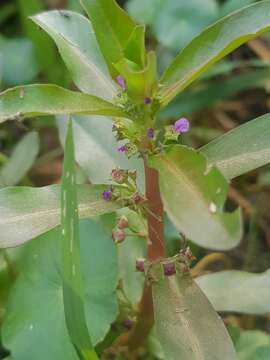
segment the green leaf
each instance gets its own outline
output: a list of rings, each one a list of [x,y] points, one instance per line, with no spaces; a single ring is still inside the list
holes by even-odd
[[[24,136],[20,141],[15,147],[9,159],[0,170],[0,186],[10,186],[18,184],[28,172],[34,163],[39,151],[39,140],[38,133],[33,131]]]
[[[55,227],[60,224],[60,189],[59,185],[53,185],[41,188],[21,187],[11,187],[0,190],[0,225],[2,230],[0,236],[0,248],[17,246]],[[112,212],[119,209],[119,205],[114,202],[107,202],[102,199],[102,192],[107,188],[103,185],[77,185],[79,212],[80,218],[86,218],[93,217]]]
[[[196,282],[207,296],[216,310],[222,312],[237,312],[241,313],[262,315],[270,312],[270,306],[269,302],[270,294],[270,270],[267,271],[261,274],[255,274],[242,271],[231,270],[227,271],[223,271],[202,276],[196,279]]]
[[[214,140],[208,144],[202,147],[199,151],[207,157],[209,168],[213,165],[217,166],[224,176],[229,180],[266,164],[270,162],[270,113],[248,122],[230,131],[224,135]]]
[[[0,123],[11,118],[22,116],[30,117],[51,115],[70,114],[83,114],[112,116],[125,117],[127,116],[121,109],[110,103],[97,97],[90,95],[72,91],[53,85],[43,85],[30,85],[22,87],[18,87],[4,91],[0,95]]]
[[[207,109],[224,100],[231,98],[241,91],[252,88],[263,88],[267,87],[269,82],[268,78],[270,74],[269,69],[257,69],[248,73],[244,73],[239,75],[235,74],[231,77],[222,81],[218,81],[209,83],[204,83],[200,82],[199,86],[192,89],[192,87],[173,100],[158,116],[166,121],[169,118],[178,118],[181,111],[181,114],[190,114],[203,109]]]
[[[122,8],[117,4],[115,0],[81,0],[81,3],[88,15],[92,23],[98,43],[112,75],[115,76],[116,72],[111,64],[116,63],[124,57],[124,52],[127,45],[136,25]]]
[[[0,46],[0,53],[2,58],[3,64],[3,70],[2,79],[5,84],[9,86],[13,86],[17,85],[26,84],[30,82],[39,74],[40,68],[35,56],[33,45],[29,39],[23,38],[15,38],[13,39],[5,40],[1,41]]]
[[[203,155],[189,148],[179,145],[172,145],[167,148],[164,154],[157,155],[150,158],[150,165],[158,170],[160,175],[160,183],[161,193],[165,209],[170,219],[180,232],[186,235],[191,240],[204,247],[222,250],[230,249],[236,246],[240,241],[242,234],[242,226],[241,214],[239,209],[232,213],[223,213],[223,208],[228,189],[228,185],[225,179],[215,167],[208,169],[206,159]]]
[[[65,63],[70,72],[75,83],[80,90],[100,97],[108,100],[112,99],[116,91],[116,89],[110,78],[106,64],[100,51],[91,24],[87,18],[77,13],[62,10],[60,11],[51,11],[42,13],[32,17],[32,20],[48,33],[54,40]]]
[[[65,324],[62,289],[61,266],[61,258],[62,250],[59,229],[55,229],[24,245],[25,253],[22,272],[11,292],[2,332],[4,346],[11,351],[13,360],[26,360],[33,359],[46,360],[50,359],[65,360],[80,360],[70,341]],[[114,322],[118,313],[118,308],[116,296],[116,290],[118,278],[117,269],[117,258],[115,246],[111,239],[111,230],[115,220],[107,217],[80,221],[81,259],[81,266],[86,296],[86,302],[85,307],[88,327],[94,345],[103,340],[110,328],[110,324]],[[31,346],[27,346],[29,339],[31,337]]]
[[[83,360],[97,360],[98,358],[93,346],[88,330],[85,315],[85,299],[81,273],[79,221],[77,197],[76,184],[76,173],[74,147],[72,125],[72,121],[69,121],[68,129],[66,139],[64,160],[61,189],[61,232],[62,252],[63,266],[62,270],[63,290],[63,296],[65,319],[68,332],[72,343],[79,356]]]
[[[145,26],[141,25],[137,25],[134,29],[131,35],[130,36],[129,40],[125,49],[125,57],[136,64],[138,64],[140,68],[143,68],[145,64]]]
[[[144,178],[143,163],[141,159],[132,158],[128,159],[125,155],[118,152],[117,148],[124,143],[120,142],[118,144],[112,131],[112,120],[108,118],[103,118],[101,122],[99,117],[74,116],[73,119],[74,129],[74,138],[76,153],[76,159],[91,182],[96,184],[101,182],[110,183],[111,173],[112,169],[119,167],[124,169],[137,170],[139,188],[143,191],[144,185]],[[64,142],[66,129],[67,119],[66,117],[58,117],[58,125],[60,132],[60,138],[63,145]]]
[[[164,276],[161,272],[161,264],[152,265],[151,275],[153,275],[155,280],[152,284],[152,289],[154,308],[155,323],[157,335],[166,356],[166,360],[186,359],[195,360],[212,359],[214,355],[216,359],[225,359],[236,360],[236,355],[230,338],[227,332],[224,324],[217,314],[208,300],[193,280],[189,274],[179,274],[172,276]]]
[[[164,0],[148,0],[147,2],[142,0],[129,0],[127,3],[127,7],[128,11],[133,18],[138,22],[142,24],[146,24],[148,25],[153,23],[155,19],[158,14],[160,9],[162,9],[162,5],[164,4]]]
[[[170,102],[179,92],[183,90],[204,72],[213,64],[231,52],[244,43],[269,30],[270,22],[268,15],[270,8],[270,1],[262,1],[253,5],[249,6],[222,19],[206,29],[189,43],[179,54],[165,72],[162,77],[161,82],[161,89],[159,94],[161,105],[164,106]]]

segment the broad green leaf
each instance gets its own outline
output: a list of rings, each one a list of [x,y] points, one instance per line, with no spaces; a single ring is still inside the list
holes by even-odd
[[[18,9],[19,9],[21,23],[25,34],[31,40],[34,47],[35,57],[46,76],[49,81],[60,85],[64,85],[65,83],[64,69],[61,65],[58,55],[53,43],[46,34],[41,31],[30,21],[29,17],[33,15],[42,12],[45,8],[45,3],[41,0],[16,0]]]
[[[120,108],[106,101],[94,96],[72,91],[53,85],[31,85],[13,88],[5,91],[0,94],[0,123],[11,118],[19,116],[32,117],[46,115],[75,114],[103,115],[123,117],[127,116]]]
[[[59,185],[53,185],[41,188],[21,187],[10,187],[0,190],[0,226],[2,230],[0,236],[0,248],[17,246],[55,227],[60,224],[60,189]],[[120,207],[114,202],[107,202],[102,199],[102,193],[107,187],[100,185],[77,185],[79,210],[79,215],[82,219],[101,215],[107,213],[113,212]]]
[[[63,291],[63,300],[66,326],[72,343],[79,356],[83,360],[97,360],[98,358],[92,344],[91,338],[88,330],[85,315],[85,298],[84,289],[82,281],[80,253],[80,239],[79,222],[78,207],[76,185],[76,171],[73,136],[72,126],[72,122],[70,119],[66,139],[64,161],[61,188],[61,231],[62,253],[62,269]]]
[[[223,176],[215,167],[207,169],[206,157],[192,149],[179,145],[172,145],[167,148],[165,152],[150,158],[150,165],[158,170],[160,175],[160,181],[161,195],[163,200],[164,206],[169,218],[179,231],[186,235],[192,241],[204,247],[222,250],[230,249],[236,246],[241,239],[242,233],[242,226],[241,214],[239,209],[231,213],[223,213],[223,209],[228,189],[228,184]]]
[[[214,140],[208,144],[202,147],[199,151],[206,156],[209,166],[216,165],[228,181],[229,180],[266,164],[270,162],[270,115],[267,114],[254,120],[248,122],[230,131],[224,135]]]
[[[167,360],[189,359],[190,360],[219,359],[225,359],[236,360],[236,355],[230,338],[227,332],[224,324],[206,297],[193,280],[189,274],[179,274],[167,277],[162,274],[160,264],[152,265],[150,273],[155,279],[152,283],[152,289],[154,308],[155,323],[157,336],[163,348]]]
[[[125,49],[125,57],[136,64],[138,64],[140,68],[143,68],[145,64],[145,26],[141,25],[137,25],[134,29],[131,35],[130,36],[129,40]]]
[[[134,29],[136,25],[122,8],[117,4],[115,0],[81,0],[82,5],[89,16],[95,32],[98,43],[105,59],[113,76],[116,74],[115,70],[111,64],[116,63],[124,57],[124,52]]]
[[[42,13],[32,17],[32,20],[45,30],[54,40],[65,63],[70,72],[75,83],[80,90],[100,97],[108,100],[112,99],[116,91],[115,87],[112,82],[108,73],[107,66],[99,49],[91,24],[87,18],[77,13],[62,10],[60,11],[51,11]]]
[[[244,43],[269,30],[270,24],[270,20],[268,16],[270,9],[270,1],[262,1],[236,12],[222,19],[209,27],[191,41],[179,54],[164,73],[161,80],[161,89],[159,94],[161,105],[164,106],[170,102],[178,93],[184,89],[204,72],[213,64],[231,52]]]
[[[33,131],[26,135],[22,139],[15,147],[9,159],[0,170],[0,186],[10,186],[18,184],[28,172],[34,163],[39,151],[39,138],[37,133]]]
[[[202,276],[196,279],[197,283],[206,295],[216,310],[222,312],[235,312],[262,315],[270,312],[270,306],[269,302],[270,294],[270,270],[267,271],[261,274],[256,274],[234,270],[230,270],[228,271],[223,271],[212,274]]]
[[[119,167],[124,169],[137,170],[138,180],[138,184],[143,191],[144,181],[143,163],[141,159],[132,158],[128,159],[125,155],[118,152],[117,149],[122,143],[117,143],[112,131],[112,120],[108,118],[103,118],[101,122],[99,117],[74,116],[73,119],[74,129],[74,136],[76,159],[89,179],[93,183],[110,183],[111,173],[112,169]],[[58,117],[58,126],[60,133],[61,144],[64,144],[67,120],[67,117]]]
[[[2,80],[6,85],[11,86],[26,84],[30,82],[39,74],[40,68],[35,56],[33,45],[29,39],[23,38],[15,38],[13,39],[3,39],[0,43],[0,53],[2,58],[3,66]]]
[[[64,360],[80,360],[70,341],[65,323],[63,303],[61,269],[61,258],[62,250],[59,229],[55,229],[24,245],[25,253],[21,274],[12,290],[2,331],[3,343],[12,353],[13,360],[28,360],[32,359],[45,360],[51,359]],[[103,340],[110,328],[110,324],[114,322],[118,313],[118,308],[116,296],[116,290],[118,278],[117,269],[117,256],[115,246],[111,238],[111,230],[115,219],[97,218],[90,220],[84,220],[80,222],[81,257],[81,266],[86,296],[86,302],[85,307],[88,327],[94,345]],[[31,345],[28,345],[31,338]]]

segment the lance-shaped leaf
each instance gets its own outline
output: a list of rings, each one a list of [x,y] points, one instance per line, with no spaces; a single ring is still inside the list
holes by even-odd
[[[244,43],[269,30],[270,24],[270,19],[268,15],[270,11],[270,1],[261,1],[259,3],[249,6],[230,15],[222,19],[209,27],[191,41],[179,54],[165,72],[161,80],[161,89],[160,93],[162,106],[168,104],[178,93],[184,89],[213,64],[231,52]]]
[[[82,282],[80,252],[80,242],[79,221],[77,200],[76,179],[76,174],[74,148],[72,125],[70,120],[66,138],[64,162],[61,189],[61,234],[63,267],[62,268],[63,292],[63,296],[65,319],[67,328],[71,341],[79,356],[83,360],[97,360],[98,358],[93,346],[87,326],[85,314],[85,296]]]
[[[35,16],[31,19],[43,29],[53,38],[66,65],[69,70],[76,85],[83,91],[100,97],[109,100],[114,96],[116,90],[114,85],[111,80],[106,64],[98,46],[91,24],[87,18],[77,13],[63,10],[59,11],[54,10],[42,13]]]
[[[236,360],[236,355],[229,335],[227,332],[224,324],[204,294],[193,280],[189,274],[178,274],[171,276],[164,276],[161,269],[161,265],[158,263],[151,268],[151,276],[155,279],[152,283],[152,288],[155,322],[157,336],[164,350],[166,360],[172,360],[185,359],[194,360],[217,359],[225,359]]]
[[[183,233],[194,242],[204,247],[223,250],[229,249],[234,247],[239,243],[242,233],[241,218],[241,214],[239,209],[231,213],[223,213],[223,208],[228,189],[228,183],[216,167],[207,170],[206,158],[201,154],[189,148],[178,145],[173,145],[168,147],[164,154],[157,155],[150,158],[150,165],[158,170],[160,175],[160,183],[161,193],[165,209],[170,219],[181,233]]]
[[[270,270],[267,271],[261,274],[255,274],[242,271],[231,270],[229,271],[223,271],[202,276],[196,279],[197,283],[207,296],[214,307],[217,311],[226,312],[224,311],[262,315],[270,312],[270,306],[269,302],[270,294]]]
[[[15,185],[21,181],[24,176],[25,176],[32,166],[38,154],[39,150],[39,138],[37,132],[33,131],[24,136],[20,142],[16,145],[10,157],[4,165],[0,170],[0,186],[10,186]]]
[[[81,0],[81,3],[89,16],[91,21],[101,50],[113,76],[116,74],[115,70],[111,64],[116,63],[124,57],[124,52],[136,25],[124,10],[117,4],[115,0]]]
[[[80,114],[99,115],[123,117],[128,117],[122,110],[111,103],[94,96],[68,90],[55,85],[48,85],[32,85],[16,87],[5,91],[0,94],[0,123],[10,119],[15,119],[21,116],[31,117],[38,116],[42,116],[58,114]]]
[[[229,180],[257,168],[270,162],[270,113],[248,122],[230,131],[224,135],[214,140],[200,149],[200,150],[207,158],[209,166],[216,165],[225,177]]]
[[[60,189],[59,185],[53,185],[41,188],[21,187],[10,187],[0,190],[0,226],[2,230],[0,236],[0,248],[17,246],[55,227],[60,224]],[[107,213],[113,212],[119,208],[119,205],[114,202],[108,202],[102,199],[102,193],[107,187],[100,185],[77,185],[78,203],[79,214],[80,218],[87,218],[101,215]]]

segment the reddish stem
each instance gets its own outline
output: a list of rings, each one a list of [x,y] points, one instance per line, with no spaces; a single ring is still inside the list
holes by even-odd
[[[147,256],[148,260],[154,261],[165,256],[165,250],[163,230],[164,230],[163,221],[163,207],[160,194],[159,185],[159,175],[157,171],[148,167],[145,162],[145,183],[147,203],[148,205],[147,218],[150,244],[149,242]],[[133,353],[143,345],[153,326],[154,320],[152,295],[150,286],[146,283],[145,284],[143,295],[139,307],[139,313],[136,324],[130,332],[124,334],[117,339],[114,345],[117,347],[122,346],[128,347],[130,353]]]

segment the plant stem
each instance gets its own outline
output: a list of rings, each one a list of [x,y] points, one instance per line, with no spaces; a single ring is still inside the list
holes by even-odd
[[[163,207],[160,194],[159,185],[159,176],[157,171],[148,167],[145,162],[145,181],[146,195],[148,207],[147,216],[149,238],[149,242],[147,254],[147,259],[150,261],[155,261],[165,256],[164,232],[163,217]],[[152,295],[151,290],[151,286],[145,282],[143,294],[139,306],[139,311],[136,323],[130,332],[124,334],[117,339],[114,345],[118,347],[124,346],[128,347],[130,353],[134,352],[143,345],[153,326],[154,320]]]

